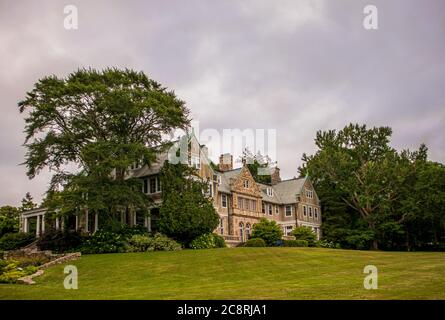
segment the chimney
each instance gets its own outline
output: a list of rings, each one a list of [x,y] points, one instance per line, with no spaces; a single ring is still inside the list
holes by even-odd
[[[271,175],[271,184],[274,185],[281,181],[280,173],[280,169],[277,167],[275,167],[274,171]]]
[[[232,170],[233,168],[233,157],[230,153],[226,153],[221,155],[220,156],[219,161],[219,165],[218,166],[220,171],[225,171]]]

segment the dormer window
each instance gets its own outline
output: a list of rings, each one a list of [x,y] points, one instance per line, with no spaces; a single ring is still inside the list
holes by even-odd
[[[269,187],[267,189],[266,187],[266,192],[269,197],[273,197],[273,189]]]
[[[244,188],[249,188],[249,180],[244,180],[243,183]]]
[[[306,190],[306,197],[310,199],[313,199],[313,191],[311,190]]]
[[[191,156],[191,166],[196,169],[200,169],[200,157],[198,156]]]

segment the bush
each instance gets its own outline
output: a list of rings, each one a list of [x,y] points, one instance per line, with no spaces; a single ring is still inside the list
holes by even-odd
[[[321,240],[317,242],[317,246],[319,247],[326,248],[340,248],[340,244],[337,243],[337,244],[332,241],[325,240]]]
[[[80,251],[84,254],[111,253],[125,252],[126,242],[126,237],[120,233],[105,231],[96,231],[93,235],[86,239],[80,247]]]
[[[296,240],[303,240],[307,241],[309,247],[310,246],[311,247],[316,245],[317,237],[315,233],[313,231],[311,227],[302,226],[298,226],[300,227],[296,227],[292,232],[293,237],[294,236]]]
[[[37,241],[37,245],[40,250],[50,250],[57,253],[61,253],[76,250],[82,243],[82,237],[79,232],[72,231],[68,231],[52,230],[44,233]]]
[[[286,247],[308,247],[308,241],[304,240],[283,240],[283,246]]]
[[[0,251],[2,251],[15,250],[20,248],[29,244],[35,240],[35,236],[33,234],[25,233],[10,233],[3,235],[3,236],[0,240]]]
[[[262,218],[259,223],[253,225],[252,238],[259,238],[263,239],[268,246],[273,246],[282,238],[283,232],[279,225],[273,220],[270,221],[264,218]]]
[[[190,244],[190,248],[195,249],[202,249],[221,248],[226,247],[226,244],[224,238],[218,235],[213,233],[208,233],[210,234],[205,234],[200,236],[193,240]]]
[[[156,233],[152,238],[152,246],[154,251],[174,251],[181,250],[182,248],[181,244],[180,244],[174,240],[166,236],[159,233]]]
[[[266,242],[261,238],[252,238],[248,240],[247,240],[245,244],[243,245],[246,247],[264,247],[266,246]]]
[[[125,251],[128,252],[140,252],[153,251],[153,242],[152,237],[151,237],[147,235],[134,235],[128,240],[128,244],[126,247]]]
[[[33,266],[30,266],[23,268],[19,266],[19,262],[14,260],[0,260],[0,283],[14,283],[21,277],[35,273],[37,271],[37,267]]]

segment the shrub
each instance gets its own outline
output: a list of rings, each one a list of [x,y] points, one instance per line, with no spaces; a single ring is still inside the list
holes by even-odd
[[[50,250],[54,252],[60,253],[75,250],[81,245],[82,241],[82,237],[79,232],[72,231],[68,231],[52,230],[44,233],[37,241],[37,245],[40,250]]]
[[[140,235],[136,234],[129,238],[127,243],[125,245],[125,252],[138,252],[161,251],[174,251],[179,250],[182,248],[180,244],[162,234],[157,233],[153,236],[149,235]]]
[[[218,235],[213,233],[209,233],[209,234],[202,235],[193,240],[190,244],[190,248],[195,249],[204,249],[219,248],[226,247],[226,244],[224,238]]]
[[[244,246],[249,247],[264,247],[266,246],[266,242],[261,238],[252,238],[248,240],[247,240]]]
[[[293,237],[294,236],[296,240],[303,240],[307,241],[309,247],[310,246],[311,247],[316,245],[316,240],[317,236],[316,235],[313,231],[311,227],[302,226],[298,226],[300,227],[296,227],[292,232]]]
[[[283,234],[282,230],[276,222],[272,220],[270,221],[264,218],[262,218],[259,223],[253,225],[252,238],[259,238],[263,239],[268,246],[274,246],[281,238]]]
[[[128,252],[140,252],[153,251],[153,247],[152,245],[153,241],[151,236],[146,235],[134,235],[128,240],[128,244],[126,247],[125,251]]]
[[[309,245],[307,241],[305,240],[283,240],[283,246],[286,247],[307,247]]]
[[[120,233],[105,231],[96,231],[93,235],[86,239],[80,247],[80,251],[84,254],[109,253],[125,252],[126,242],[126,237]]]
[[[332,241],[325,240],[321,240],[317,242],[317,246],[319,247],[326,248],[340,248],[340,244],[336,243],[335,243]]]
[[[156,251],[174,251],[181,250],[182,248],[181,244],[180,244],[174,240],[166,236],[159,233],[156,233],[152,238],[152,242],[153,250]]]
[[[195,179],[195,169],[183,164],[170,164],[167,160],[163,165],[160,175],[163,192],[162,193],[162,204],[160,208],[158,223],[160,232],[187,245],[188,245],[195,239],[204,234],[210,233],[219,225],[219,216],[214,207],[211,198],[202,192],[208,188],[208,183],[200,179]]]
[[[14,283],[21,277],[35,273],[37,271],[37,267],[33,266],[29,266],[25,268],[19,267],[19,262],[14,260],[0,260],[0,283]]]
[[[304,240],[283,240],[283,246],[286,247],[308,247],[308,241]]]
[[[33,234],[25,233],[8,233],[3,236],[0,240],[0,250],[6,251],[11,250],[15,250],[20,248],[29,244],[35,240],[35,236]]]

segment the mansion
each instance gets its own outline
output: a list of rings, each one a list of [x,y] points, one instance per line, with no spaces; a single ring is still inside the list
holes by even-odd
[[[245,164],[239,168],[233,168],[233,156],[229,154],[221,155],[217,166],[212,166],[208,154],[207,147],[199,144],[197,139],[192,133],[190,137],[188,156],[189,164],[197,169],[201,178],[208,182],[209,188],[208,193],[220,218],[220,223],[214,232],[223,236],[229,245],[245,242],[251,235],[253,225],[263,218],[276,221],[281,227],[285,236],[289,236],[292,230],[297,226],[310,226],[319,240],[320,236],[321,216],[320,201],[309,177],[281,180],[279,168],[272,169],[270,185],[256,182]],[[136,166],[129,168],[128,177],[139,178],[143,180],[143,192],[153,199],[153,206],[148,216],[129,211],[121,213],[121,222],[131,226],[142,225],[152,232],[157,231],[157,218],[161,201],[161,190],[159,174],[163,164],[170,156],[165,152],[157,156],[157,160],[149,167],[145,165],[140,167]],[[24,211],[21,216],[21,232],[35,232],[38,237],[47,228],[67,228],[89,233],[97,231],[101,224],[100,217],[96,214],[89,214],[87,209],[80,213],[66,218],[45,219],[46,208]]]

